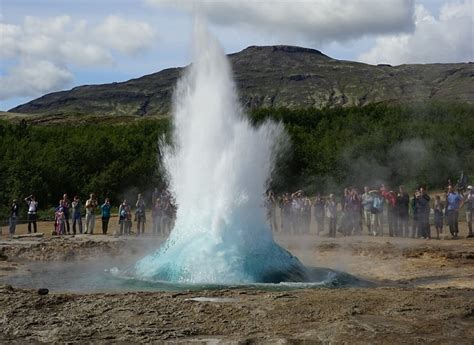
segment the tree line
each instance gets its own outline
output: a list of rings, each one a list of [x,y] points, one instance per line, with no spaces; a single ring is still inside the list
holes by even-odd
[[[471,175],[474,170],[474,106],[458,104],[437,104],[404,106],[396,105],[375,104],[362,107],[319,109],[256,109],[248,115],[255,127],[267,120],[282,122],[288,134],[290,144],[278,158],[270,187],[277,192],[302,189],[310,193],[315,191],[326,192],[345,186],[385,183],[389,185],[407,184],[410,188],[420,182],[432,187],[445,187],[447,178],[456,179],[461,170]],[[113,124],[90,121],[49,125],[36,125],[0,120],[0,216],[5,220],[12,198],[20,200],[31,193],[37,194],[42,209],[53,207],[63,194],[87,196],[92,191],[100,198],[109,197],[115,205],[125,196],[150,191],[155,187],[163,188],[165,182],[160,165],[158,140],[170,133],[171,121],[163,118],[121,122]]]

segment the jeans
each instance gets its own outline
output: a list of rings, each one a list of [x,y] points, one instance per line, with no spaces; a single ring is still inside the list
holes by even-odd
[[[324,215],[322,216],[318,215],[320,216],[315,216],[316,227],[317,229],[317,234],[323,233],[324,231]]]
[[[450,233],[451,233],[453,237],[456,237],[457,236],[459,231],[458,226],[458,217],[459,211],[457,210],[447,210],[446,213],[446,217],[448,221]]]
[[[108,225],[110,218],[108,217],[102,217],[102,231],[104,235],[106,235],[108,230]]]
[[[9,222],[9,232],[10,236],[14,235],[16,229],[16,225],[17,221],[16,217],[10,217]]]
[[[138,216],[136,217],[137,223],[137,235],[140,235],[140,233],[144,234],[146,219],[144,216]]]
[[[72,225],[73,231],[74,236],[76,233],[76,224],[78,224],[79,228],[79,233],[82,234],[83,232],[82,221],[82,217],[78,216],[80,217],[74,218],[73,219],[73,227]]]
[[[408,219],[408,215],[400,215],[398,219],[398,235],[400,236],[409,237],[409,230]]]

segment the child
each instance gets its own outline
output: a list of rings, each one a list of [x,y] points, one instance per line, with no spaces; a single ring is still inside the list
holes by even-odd
[[[439,235],[443,232],[443,215],[444,205],[441,201],[441,199],[439,195],[438,194],[435,198],[434,209],[434,222],[437,234],[437,239],[440,239]]]
[[[63,206],[63,202],[64,201],[60,200],[59,205],[56,209],[55,214],[55,227],[54,234],[59,236],[65,234],[65,215]]]

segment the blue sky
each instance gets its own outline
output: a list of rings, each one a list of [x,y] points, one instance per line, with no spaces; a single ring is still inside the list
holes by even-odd
[[[6,110],[47,93],[71,88],[78,85],[105,83],[131,79],[169,67],[182,66],[190,62],[190,40],[193,12],[197,8],[208,18],[210,29],[218,38],[227,53],[239,51],[250,45],[294,44],[315,48],[334,58],[372,63],[390,63],[395,65],[405,63],[462,62],[473,60],[473,0],[435,0],[431,1],[401,0],[331,0],[296,0],[292,1],[264,0],[259,1],[239,0],[188,1],[184,0],[104,0],[100,1],[82,0],[69,1],[51,0],[0,0],[0,110]]]

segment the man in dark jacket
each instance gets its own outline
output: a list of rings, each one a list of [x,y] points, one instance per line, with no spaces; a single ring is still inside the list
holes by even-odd
[[[404,186],[399,186],[399,192],[397,195],[398,222],[398,235],[400,236],[409,237],[409,229],[408,225],[409,211],[409,206],[410,198],[408,194],[404,191]]]
[[[12,203],[10,211],[9,224],[9,237],[12,238],[15,233],[17,220],[18,219],[19,211],[19,206],[16,199],[14,199]]]
[[[426,239],[431,238],[430,233],[429,215],[430,213],[430,197],[426,192],[424,187],[420,187],[418,196],[416,200],[416,204],[418,209],[418,217],[420,236]]]

